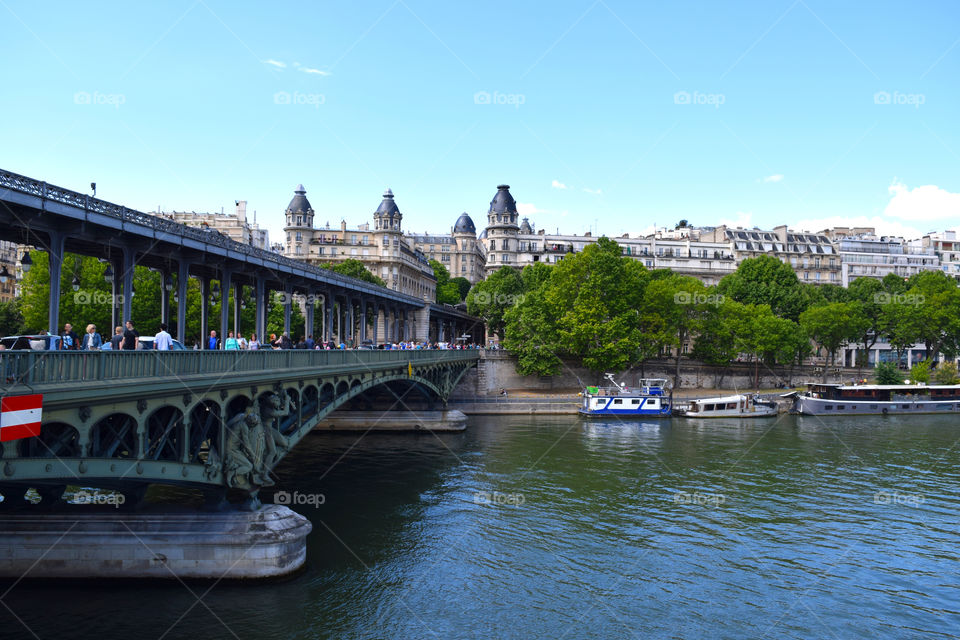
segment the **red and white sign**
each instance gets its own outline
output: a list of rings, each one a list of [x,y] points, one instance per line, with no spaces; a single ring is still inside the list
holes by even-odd
[[[32,437],[40,435],[41,426],[42,394],[18,396],[7,396],[0,399],[0,442]]]

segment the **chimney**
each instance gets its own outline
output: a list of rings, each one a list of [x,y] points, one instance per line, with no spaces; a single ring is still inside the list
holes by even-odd
[[[780,225],[772,229],[777,236],[780,242],[787,245],[787,225]]]
[[[247,201],[243,200],[235,201],[235,212],[238,219],[241,223],[246,223],[246,211]]]

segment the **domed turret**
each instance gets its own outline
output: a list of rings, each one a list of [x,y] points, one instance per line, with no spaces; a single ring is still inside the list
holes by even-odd
[[[305,195],[306,191],[303,185],[299,184],[295,190],[295,194],[285,211],[286,223],[287,227],[312,227],[314,211]]]
[[[527,217],[524,217],[520,226],[519,232],[522,234],[526,234],[528,235],[534,233]]]
[[[498,190],[490,204],[489,214],[512,214],[514,218],[517,212],[516,203],[509,190],[509,185],[502,184],[497,187]]]
[[[487,254],[487,259],[485,268],[487,276],[502,266],[509,265],[515,265],[518,246],[517,234],[519,233],[517,204],[509,190],[509,185],[501,184],[491,202],[488,212],[488,223],[483,244]]]
[[[401,227],[402,214],[394,200],[394,195],[391,189],[388,188],[383,195],[383,199],[374,214],[375,228],[379,230],[385,230],[400,231]]]
[[[474,223],[468,214],[465,212],[460,215],[455,224],[453,230],[453,234],[463,233],[476,235],[476,228]]]

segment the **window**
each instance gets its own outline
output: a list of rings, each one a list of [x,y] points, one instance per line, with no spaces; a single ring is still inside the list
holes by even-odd
[[[317,250],[318,255],[324,255],[324,247],[320,246]]]
[[[613,402],[614,405],[621,405],[622,403],[622,399],[614,399]]]
[[[299,242],[302,241],[302,233],[300,232],[296,232],[295,236],[297,241]]]
[[[496,250],[496,242],[495,240],[491,240],[490,243],[490,250]]]
[[[297,226],[301,226],[302,224],[302,216],[297,216],[296,220],[296,224]]]
[[[837,405],[837,407],[836,407],[838,411],[843,410],[845,410],[845,405]]]
[[[640,404],[640,400],[638,399],[633,399],[631,404],[635,406],[636,406]]]
[[[355,234],[353,234],[352,233],[350,243],[356,245],[358,242],[358,236]]]

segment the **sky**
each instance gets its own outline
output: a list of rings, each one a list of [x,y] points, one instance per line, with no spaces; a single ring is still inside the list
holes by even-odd
[[[84,192],[96,181],[98,197],[141,210],[229,211],[242,199],[275,241],[281,240],[284,211],[298,182],[304,184],[319,225],[369,222],[385,188],[393,188],[407,231],[448,232],[461,212],[467,211],[481,229],[497,184],[506,183],[535,228],[568,233],[636,234],[685,219],[696,225],[789,226],[814,231],[833,225],[870,225],[883,233],[910,236],[957,227],[960,220],[960,4],[951,1],[879,2],[837,0],[687,1],[426,2],[421,0],[249,3],[192,0],[157,3],[0,2],[0,52],[5,63],[0,92],[0,168]]]

